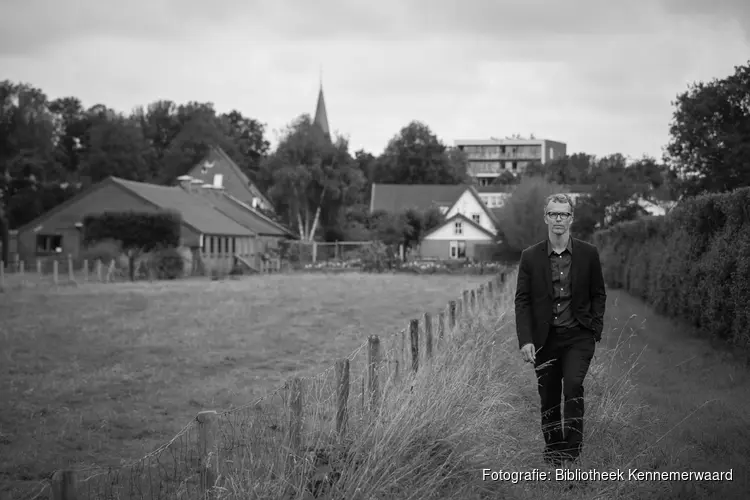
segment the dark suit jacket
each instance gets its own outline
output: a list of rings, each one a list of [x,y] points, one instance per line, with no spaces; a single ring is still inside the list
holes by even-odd
[[[547,252],[547,239],[522,251],[518,274],[515,301],[516,328],[520,347],[531,341],[537,350],[545,344],[552,319],[553,305],[553,292],[550,262]],[[594,245],[572,237],[572,258],[570,275],[572,282],[572,298],[571,305],[574,316],[583,327],[591,331],[598,343],[601,339],[606,301],[606,292],[598,250]]]

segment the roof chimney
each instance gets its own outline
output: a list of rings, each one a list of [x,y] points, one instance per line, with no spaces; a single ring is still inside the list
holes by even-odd
[[[180,187],[187,191],[190,191],[190,185],[192,180],[193,182],[193,177],[192,177],[188,175],[183,175],[177,178],[178,182],[179,180]]]

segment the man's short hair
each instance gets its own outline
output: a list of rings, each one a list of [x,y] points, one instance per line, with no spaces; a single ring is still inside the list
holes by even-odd
[[[550,195],[546,198],[543,209],[545,214],[550,202],[561,203],[565,203],[569,204],[571,214],[575,213],[574,212],[574,207],[572,199],[569,195],[562,193],[558,193]]]

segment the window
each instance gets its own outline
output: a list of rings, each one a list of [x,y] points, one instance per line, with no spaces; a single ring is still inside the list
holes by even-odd
[[[554,151],[552,147],[550,147],[549,150],[549,158],[550,160],[554,159]]]
[[[473,222],[477,223],[478,225],[480,222],[480,214],[478,213],[473,213],[471,217]]]
[[[455,222],[454,229],[455,234],[457,235],[461,235],[463,234],[462,229],[462,222],[458,221],[459,222]]]
[[[457,259],[461,259],[466,258],[466,241],[454,241],[456,240],[450,242],[450,258]]]
[[[57,234],[53,235],[46,235],[38,234],[36,237],[36,241],[37,253],[54,253],[62,251],[62,235]]]
[[[215,174],[213,178],[213,183],[214,187],[221,188],[223,184],[223,175],[221,174]]]
[[[515,171],[517,170],[518,164],[517,162],[512,162],[512,170]]]

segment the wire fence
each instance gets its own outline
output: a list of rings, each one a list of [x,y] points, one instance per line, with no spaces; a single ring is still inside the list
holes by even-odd
[[[465,323],[482,311],[506,309],[512,299],[505,291],[505,286],[513,279],[510,273],[503,271],[477,289],[466,290],[434,315],[429,313],[410,321],[407,327],[378,336],[371,336],[349,355],[319,374],[311,377],[296,377],[254,402],[224,411],[202,411],[168,442],[142,458],[116,468],[91,468],[58,470],[43,484],[37,496],[46,495],[53,500],[186,499],[233,497],[250,498],[298,498],[291,493],[303,491],[312,496],[329,481],[331,469],[324,466],[333,449],[353,440],[376,418],[375,408],[395,389],[402,387],[444,345],[459,338]]]

